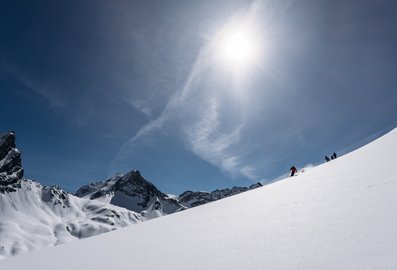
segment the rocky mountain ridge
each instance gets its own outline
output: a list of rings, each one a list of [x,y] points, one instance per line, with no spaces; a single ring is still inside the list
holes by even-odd
[[[210,192],[200,192],[186,191],[181,194],[177,197],[177,201],[183,205],[189,208],[194,207],[201,205],[218,200],[250,190],[262,186],[260,182],[247,187],[239,187],[235,186],[231,188],[223,189],[218,189],[214,191]]]
[[[140,171],[133,170],[124,175],[119,174],[105,181],[93,182],[78,189],[75,195],[79,197],[93,199],[113,204],[133,211],[140,212],[144,215],[147,208],[155,202],[162,215],[169,214],[189,208],[198,206],[234,195],[262,186],[259,182],[248,187],[235,187],[224,189],[218,189],[212,192],[196,191],[186,191],[178,196],[172,197],[160,191],[150,182],[141,176]]]

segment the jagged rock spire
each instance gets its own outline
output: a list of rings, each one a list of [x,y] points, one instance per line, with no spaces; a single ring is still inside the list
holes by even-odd
[[[0,193],[10,192],[14,192],[18,188],[20,188],[20,181],[22,178],[24,173],[21,162],[21,155],[20,151],[16,148],[15,141],[15,133],[12,131],[7,132],[7,133],[0,135]]]

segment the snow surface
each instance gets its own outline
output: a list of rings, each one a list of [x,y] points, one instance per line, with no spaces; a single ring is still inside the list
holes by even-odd
[[[121,229],[113,232],[51,248],[14,257],[0,261],[0,270],[16,270],[29,269],[34,270],[57,269],[61,270],[80,269],[88,270],[111,269],[251,269],[350,269],[397,269],[397,179],[396,175],[397,161],[397,129],[364,147],[337,159],[314,168],[297,176],[198,207]]]
[[[21,188],[17,188],[15,192],[0,194],[0,259],[48,247],[107,232],[139,222],[143,221],[143,218],[138,214],[116,206],[74,196],[66,193],[55,187],[47,187],[30,180],[21,180]]]

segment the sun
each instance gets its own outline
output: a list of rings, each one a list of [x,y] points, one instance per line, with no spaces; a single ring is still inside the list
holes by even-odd
[[[255,43],[252,36],[248,31],[244,31],[244,29],[237,29],[229,33],[223,38],[220,48],[220,53],[222,56],[224,61],[228,62],[229,64],[238,65],[244,65],[249,63],[253,61],[256,52]]]
[[[261,54],[261,41],[260,36],[254,25],[245,22],[243,23],[234,22],[227,25],[217,34],[215,52],[218,64],[222,65],[224,69],[239,72],[247,70],[255,66],[256,63],[260,60]]]

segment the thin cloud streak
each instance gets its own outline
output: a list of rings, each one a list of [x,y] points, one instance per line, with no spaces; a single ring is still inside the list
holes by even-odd
[[[133,149],[146,135],[162,130],[165,126],[175,135],[182,138],[185,142],[185,146],[194,154],[216,167],[234,177],[240,175],[248,178],[258,180],[255,167],[247,163],[244,158],[248,150],[240,146],[243,139],[241,135],[246,123],[246,118],[230,119],[229,114],[236,113],[235,110],[244,111],[244,104],[238,100],[234,100],[236,108],[224,101],[225,97],[235,95],[234,99],[238,99],[240,95],[222,91],[226,85],[229,91],[235,87],[229,85],[231,80],[219,77],[225,76],[220,64],[215,62],[217,58],[217,46],[210,40],[199,52],[183,87],[172,95],[162,113],[155,119],[145,125],[128,141],[123,145],[113,159],[110,168],[115,168],[119,162],[126,160],[134,153]],[[255,17],[258,10],[259,2],[254,2],[242,16],[246,18]],[[223,120],[228,117],[226,126]],[[176,123],[176,127],[172,125]]]
[[[61,108],[65,106],[65,104],[61,97],[59,96],[58,92],[54,86],[50,86],[42,82],[38,82],[31,79],[25,74],[13,65],[6,62],[2,62],[0,67],[2,72],[8,76],[14,79],[24,85],[29,89],[34,92],[48,101],[51,107],[57,108]]]

